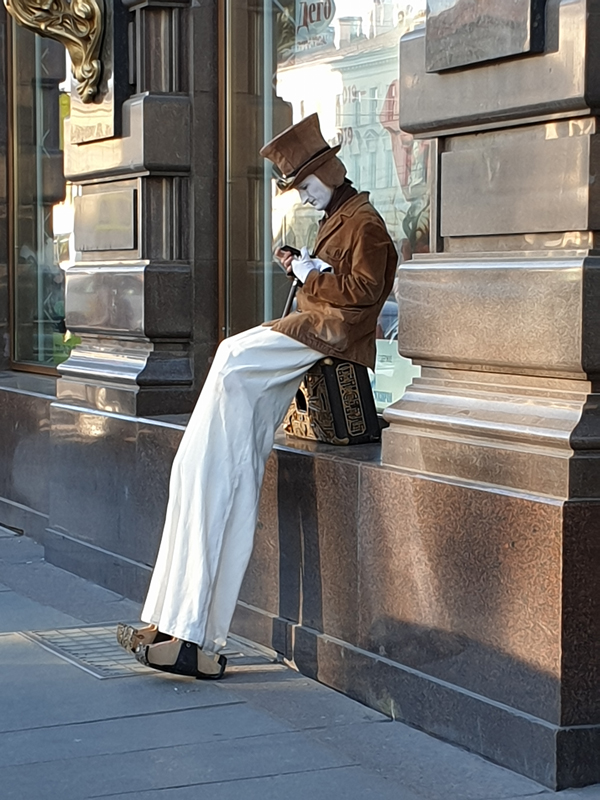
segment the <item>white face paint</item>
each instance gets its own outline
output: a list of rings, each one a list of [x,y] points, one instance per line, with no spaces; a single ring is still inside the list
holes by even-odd
[[[317,210],[324,210],[330,203],[333,193],[333,189],[324,184],[316,175],[311,174],[302,181],[297,188],[299,193],[302,204],[309,204]]]

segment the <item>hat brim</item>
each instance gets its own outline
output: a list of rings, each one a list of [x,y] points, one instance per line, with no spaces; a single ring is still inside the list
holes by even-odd
[[[342,145],[338,144],[328,150],[324,153],[320,154],[301,167],[297,174],[288,178],[283,177],[277,180],[277,186],[284,192],[295,188],[309,175],[314,173],[318,168],[337,155],[340,150]]]

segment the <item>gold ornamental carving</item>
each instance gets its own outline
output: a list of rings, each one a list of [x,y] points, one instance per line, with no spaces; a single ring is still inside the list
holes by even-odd
[[[350,442],[348,438],[341,439],[336,436],[333,414],[324,375],[321,370],[319,362],[306,373],[295,399],[289,409],[284,420],[283,427],[287,434],[300,438],[316,440],[325,443],[339,445],[346,445]]]
[[[307,372],[285,417],[283,426],[286,433],[297,438],[316,440],[327,444],[344,445],[366,443],[380,441],[381,429],[375,406],[370,382],[366,368],[347,361],[326,357],[318,362]]]
[[[70,55],[73,75],[77,81],[77,91],[83,103],[90,103],[97,93],[102,71],[102,63],[100,57],[105,21],[105,13],[104,0],[4,0],[5,7],[18,24],[37,34],[56,40],[65,46]]]

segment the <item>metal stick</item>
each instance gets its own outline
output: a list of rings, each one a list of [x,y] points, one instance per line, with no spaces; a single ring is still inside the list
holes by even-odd
[[[290,313],[296,293],[297,289],[302,285],[300,281],[296,276],[294,279],[288,295],[284,309],[282,314],[282,318],[287,316]]]

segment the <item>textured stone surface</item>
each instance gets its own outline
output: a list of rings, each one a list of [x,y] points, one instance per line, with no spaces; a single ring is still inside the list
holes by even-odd
[[[427,474],[557,499],[594,497],[600,481],[600,460],[597,456],[600,425],[597,402],[591,381],[509,375],[489,370],[483,372],[442,368],[423,367],[421,376],[414,379],[400,400],[385,410],[384,417],[391,423],[382,436],[382,459],[384,463]]]
[[[80,410],[55,404],[52,409],[52,458],[50,528],[57,533],[62,533],[137,562],[153,564],[160,538],[167,503],[170,466],[182,434],[180,427]],[[65,481],[65,475],[73,476]]]
[[[300,668],[375,707],[481,752],[516,769],[526,769],[548,784],[560,778],[539,765],[554,758],[556,738],[551,724],[596,724],[598,661],[594,636],[595,569],[581,573],[581,563],[595,564],[597,519],[586,504],[574,505],[565,532],[565,587],[561,588],[563,529],[561,504],[447,483],[376,465],[368,453],[362,462],[347,453],[303,449],[297,453],[289,445],[276,448],[267,468],[255,549],[232,629],[269,646],[300,664]],[[53,561],[142,601],[162,526],[169,466],[183,427],[56,408],[56,463],[78,479],[71,487],[58,487],[52,498],[54,516],[47,539],[47,555]],[[489,727],[480,742],[472,732],[479,718]],[[325,644],[314,632],[337,639],[341,650]],[[569,752],[575,734],[566,731],[562,752]],[[365,651],[355,664],[353,645]],[[524,724],[523,710],[538,720]],[[562,601],[570,619],[561,620]],[[443,706],[442,722],[434,709]],[[498,716],[497,702],[507,706]],[[469,691],[481,696],[476,703]]]
[[[294,447],[280,444],[269,461],[254,553],[233,630],[265,643],[299,664],[301,669],[383,711],[476,750],[548,783],[593,780],[594,758],[586,759],[587,774],[568,772],[573,748],[593,753],[596,734],[563,729],[559,740],[552,725],[596,724],[598,669],[596,614],[597,510],[583,502],[568,508],[563,526],[561,503],[452,484],[377,465],[368,447],[359,453]],[[162,528],[170,464],[183,429],[180,424],[91,413],[58,405],[52,408],[53,483],[46,555],[53,561],[142,601]],[[562,757],[561,774],[540,766]],[[475,734],[480,719],[483,733]]]
[[[358,618],[357,537],[358,463],[330,458],[318,459],[277,449],[269,460],[262,496],[254,550],[241,593],[241,600],[277,616],[350,641],[356,640]]]
[[[235,617],[234,629],[294,659],[301,671],[384,712],[476,751],[551,786],[577,785],[599,779],[597,755],[598,616],[597,607],[598,514],[594,504],[562,502],[447,482],[351,459],[316,450],[295,452],[289,447],[277,450],[278,486],[270,476],[262,499],[268,509],[278,504],[281,615],[264,614],[250,591]],[[336,581],[336,593],[343,597],[356,544],[358,628],[348,625],[341,634],[321,635],[329,621],[318,613]],[[355,543],[351,531],[320,510],[320,501],[329,495],[338,515],[348,520],[357,512]],[[253,570],[256,579],[264,550],[257,550]],[[301,576],[310,565],[310,579]],[[301,605],[294,606],[301,588]]]
[[[563,584],[562,609],[562,674],[561,699],[562,721],[564,725],[600,724],[600,505],[600,501],[566,503],[564,511],[564,549],[562,577]]]
[[[400,323],[398,339],[401,353],[420,362],[452,365],[456,368],[474,365],[498,372],[584,378],[581,361],[582,353],[582,285],[585,265],[595,262],[595,258],[512,259],[508,262],[484,257],[465,257],[459,261],[442,255],[406,263],[400,272]],[[595,364],[600,356],[597,343],[594,349]]]
[[[351,641],[357,636],[357,521],[358,467],[355,463],[278,453],[279,473],[278,498],[281,541],[287,556],[285,563],[282,556],[281,587],[293,585],[296,574],[300,581],[297,612],[290,615],[281,610],[281,616],[301,620],[303,625]]]
[[[51,394],[16,391],[11,387],[2,389],[3,382],[0,378],[0,423],[2,427],[0,454],[0,497],[30,509],[47,515],[49,506],[49,476],[51,463],[49,449],[49,415]],[[41,381],[37,388],[50,393],[54,387],[54,380]]]
[[[486,491],[466,488],[372,467],[363,467],[361,480],[359,561],[360,567],[360,647],[554,722],[559,722],[560,628],[561,510],[559,504],[537,502]]]
[[[240,599],[260,608],[270,614],[278,615],[280,602],[280,556],[278,497],[277,479],[278,463],[278,454],[274,451],[267,462],[261,498],[253,552],[241,589]]]
[[[145,564],[125,558],[118,552],[111,552],[74,537],[68,537],[49,528],[44,536],[45,554],[47,561],[77,575],[96,582],[114,592],[122,594],[138,603],[142,603],[147,593],[151,575],[151,568]]]
[[[581,121],[580,124],[558,123],[507,130],[447,139],[442,157],[440,215],[441,235],[445,237],[543,233],[573,231],[596,229],[594,216],[597,203],[594,184],[588,181],[590,168],[594,169],[595,127],[593,121]],[[536,203],[523,202],[534,191],[536,196]],[[552,202],[560,194],[561,203]]]
[[[401,108],[400,113],[404,130],[438,135],[470,124],[478,130],[512,119],[529,120],[537,115],[554,114],[557,108],[566,106],[576,113],[585,113],[589,103],[594,108],[597,101],[598,86],[593,67],[598,47],[597,41],[598,27],[594,12],[585,0],[564,0],[560,2],[547,4],[546,51],[542,56],[521,59],[507,58],[468,69],[440,73],[426,73],[425,68],[425,26],[405,40],[400,59],[400,72],[402,79],[400,86]]]
[[[398,720],[408,723],[481,754],[494,761],[526,775],[554,789],[583,785],[600,781],[600,726],[565,729],[548,723],[531,715],[517,713],[508,706],[487,702],[485,698],[469,692],[462,692],[446,682],[430,679],[422,673],[401,667],[386,659],[379,658],[303,628],[297,628],[296,633],[295,659],[302,672]]]

